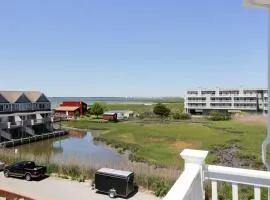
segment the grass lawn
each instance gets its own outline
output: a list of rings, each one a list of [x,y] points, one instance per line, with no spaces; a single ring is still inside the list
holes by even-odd
[[[221,145],[235,143],[240,147],[242,155],[254,155],[259,161],[261,154],[261,144],[266,135],[266,127],[261,125],[247,124],[233,121],[215,122],[211,122],[203,121],[198,123],[194,123],[191,121],[186,121],[182,123],[171,123],[167,124],[157,123],[137,123],[133,122],[125,123],[108,123],[104,124],[94,123],[87,121],[79,120],[81,121],[71,121],[66,123],[68,126],[87,129],[91,129],[110,130],[99,136],[99,139],[106,142],[111,145],[116,144],[115,147],[125,145],[125,148],[134,147],[138,149],[132,153],[136,161],[144,161],[153,164],[153,163],[161,166],[182,168],[184,160],[180,159],[179,153],[185,148],[189,148],[205,150],[211,150],[214,145],[223,146]],[[207,159],[207,163],[212,163],[216,158],[211,152]]]
[[[135,104],[109,104],[107,106],[109,110],[131,110],[140,113],[148,112],[152,112],[153,110],[154,105]],[[166,103],[167,106],[173,111],[183,111],[184,107],[184,104],[182,102],[179,102],[175,103]]]

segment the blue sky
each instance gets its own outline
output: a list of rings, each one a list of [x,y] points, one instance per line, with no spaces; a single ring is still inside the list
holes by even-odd
[[[264,10],[243,8],[241,0],[206,0],[202,1],[194,0],[80,0],[73,1],[67,0],[14,0],[14,1],[0,1],[0,90],[39,90],[44,92],[49,96],[183,96],[185,89],[200,87],[267,87],[267,14]]]

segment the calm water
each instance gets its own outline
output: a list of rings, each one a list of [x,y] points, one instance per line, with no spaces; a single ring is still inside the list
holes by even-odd
[[[95,168],[107,167],[116,169],[129,170],[134,172],[138,174],[153,175],[158,175],[171,178],[179,177],[180,170],[160,168],[157,169],[152,166],[142,163],[136,163],[128,161],[128,154],[120,155],[114,150],[102,143],[93,141],[93,137],[91,132],[88,132],[80,137],[70,136],[65,136],[57,138],[53,138],[45,140],[19,146],[12,148],[8,148],[8,151],[15,152],[14,150],[17,149],[18,156],[25,155],[29,157],[28,159],[35,160],[40,157],[44,160],[50,160],[51,162],[67,164],[75,164],[77,165]],[[98,132],[92,134],[99,134]]]
[[[102,143],[93,141],[92,133],[88,131],[85,135],[81,136],[66,136],[58,138],[54,138],[36,142],[15,147],[19,154],[32,154],[36,156],[46,156],[48,160],[64,163],[74,163],[83,165],[94,166],[107,166],[124,165],[128,163],[127,155],[120,155],[114,150]]]
[[[83,101],[89,105],[93,104],[95,102],[103,102],[107,104],[152,104],[152,102],[148,101],[152,99],[147,100],[147,99],[132,98],[118,97],[49,97],[50,102],[51,100],[52,108],[56,108],[57,107],[64,101]]]

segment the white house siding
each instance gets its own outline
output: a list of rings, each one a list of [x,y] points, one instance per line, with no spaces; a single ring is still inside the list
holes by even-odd
[[[195,89],[187,91],[185,97],[185,102],[184,106],[186,112],[203,112],[213,110],[225,110],[234,112],[235,111],[244,111],[255,112],[257,111],[257,107],[264,112],[267,112],[268,98],[267,89],[263,88],[253,89],[248,88],[228,89],[222,89],[216,88],[218,89]]]

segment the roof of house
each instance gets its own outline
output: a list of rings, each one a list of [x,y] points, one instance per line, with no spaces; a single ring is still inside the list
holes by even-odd
[[[15,103],[23,93],[24,92],[18,91],[1,91],[0,93],[2,97],[6,99],[9,103]]]
[[[126,177],[133,173],[134,172],[126,171],[119,170],[107,168],[102,168],[98,170],[97,169],[97,173],[103,173],[113,175],[123,176]]]
[[[28,98],[30,101],[34,103],[38,101],[42,102],[43,101],[47,101],[45,102],[49,101],[47,97],[42,93],[38,91],[28,91],[24,92],[24,93]]]
[[[62,104],[69,103],[73,103],[86,104],[85,102],[81,101],[63,101]]]
[[[105,112],[112,113],[129,113],[134,111],[126,110],[109,110]]]
[[[42,102],[49,102],[48,98],[42,93],[37,91],[0,91],[0,96],[2,99],[1,101],[2,103],[4,98],[7,102],[8,103],[26,103],[33,102],[31,103]]]
[[[114,115],[118,113],[106,112],[102,114],[105,115]]]
[[[56,107],[55,111],[74,111],[80,108],[77,106],[61,106],[57,108]]]

